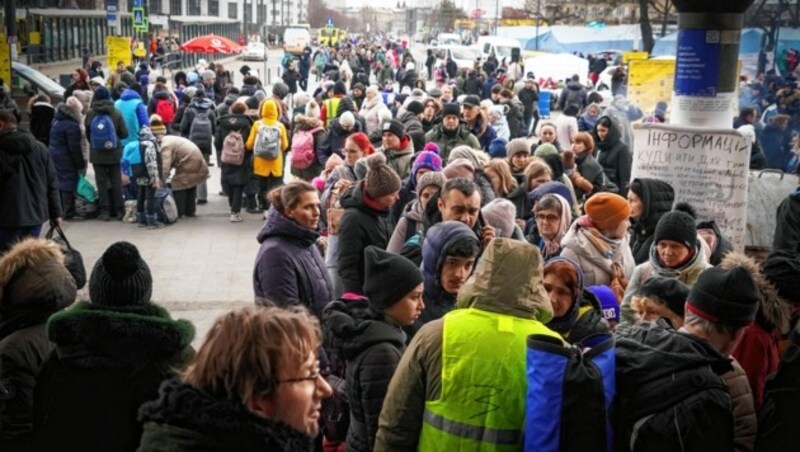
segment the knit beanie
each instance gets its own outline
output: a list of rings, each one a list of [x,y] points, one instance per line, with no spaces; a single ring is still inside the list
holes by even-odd
[[[489,145],[488,150],[489,156],[492,158],[504,158],[507,156],[506,149],[508,142],[505,138],[499,137],[493,140]]]
[[[479,169],[483,168],[489,161],[488,155],[483,150],[476,150],[466,145],[460,145],[452,149],[448,159],[451,161],[457,159],[467,159],[472,163],[474,168]]]
[[[289,86],[282,82],[278,82],[273,85],[272,91],[272,95],[282,100],[288,95],[290,91]]]
[[[157,137],[166,135],[167,131],[167,129],[165,125],[161,124],[155,124],[151,123],[151,132]]]
[[[424,105],[420,102],[417,100],[411,100],[406,107],[406,111],[410,112],[416,115],[423,113],[424,109]]]
[[[347,93],[347,89],[345,84],[343,81],[339,80],[334,83],[333,89],[335,95],[344,95]]]
[[[400,178],[393,169],[386,164],[386,157],[381,153],[376,153],[366,158],[366,163],[368,170],[365,179],[365,187],[366,193],[370,198],[375,199],[400,191],[402,182]]]
[[[712,322],[730,326],[738,327],[746,325],[754,320],[759,306],[761,295],[749,271],[742,267],[737,267],[727,270],[716,267],[712,267],[703,271],[689,293],[686,309],[696,315]]]
[[[535,205],[540,199],[549,194],[553,194],[561,196],[571,206],[573,202],[572,195],[569,188],[564,183],[556,181],[550,181],[540,185],[535,189],[528,193],[528,198],[532,205]]]
[[[455,116],[459,118],[461,113],[459,104],[453,103],[445,103],[442,108],[442,118],[451,115]]]
[[[417,156],[412,166],[412,174],[416,178],[417,172],[420,168],[426,168],[436,172],[441,172],[443,167],[440,156],[436,153],[428,151],[422,151]]]
[[[141,305],[149,302],[152,294],[152,277],[147,263],[142,260],[137,248],[129,242],[120,241],[113,244],[105,251],[93,268],[89,283],[90,300],[93,304],[105,306],[120,306]]]
[[[95,90],[93,98],[95,100],[107,100],[111,98],[111,96],[109,90],[104,86],[100,86]]]
[[[800,304],[800,254],[794,251],[784,250],[779,250],[771,253],[762,265],[762,272],[768,281],[773,284],[778,291],[779,296],[789,303]]]
[[[389,132],[395,135],[400,139],[404,138],[405,132],[405,128],[401,121],[394,119],[383,122],[381,129],[383,133]]]
[[[427,142],[423,148],[423,151],[427,151],[435,153],[440,156],[440,149],[438,145],[434,142]]]
[[[627,220],[630,216],[631,210],[627,200],[618,194],[608,193],[598,193],[589,198],[584,205],[584,210],[594,224],[601,230],[608,230],[616,228],[621,222]]]
[[[420,194],[429,186],[435,186],[439,188],[439,189],[443,188],[447,180],[443,173],[439,172],[429,172],[422,175],[417,183],[417,193]]]
[[[530,147],[526,138],[515,138],[508,142],[506,149],[507,156],[509,160],[513,158],[516,154],[523,152],[530,155]]]
[[[496,198],[484,206],[481,210],[482,215],[485,221],[496,230],[496,236],[502,238],[511,238],[514,232],[515,220],[517,212],[514,203],[504,198]]]
[[[616,295],[610,287],[603,285],[587,286],[588,291],[595,295],[600,304],[601,309],[601,313],[604,319],[609,322],[613,321],[618,323],[620,319],[620,307],[618,303]]]
[[[687,213],[680,211],[672,211],[663,215],[657,224],[654,235],[654,244],[658,244],[660,240],[671,240],[685,245],[690,251],[694,250],[697,242],[697,232],[694,219]]]
[[[534,152],[534,156],[539,157],[543,157],[547,155],[558,155],[558,151],[555,146],[549,143],[544,143],[537,146]]]
[[[639,287],[634,295],[640,296],[653,299],[665,305],[674,313],[681,317],[684,317],[684,307],[690,293],[690,289],[687,285],[676,279],[653,276],[649,278]]]
[[[474,180],[475,167],[469,160],[462,158],[451,160],[449,164],[442,170],[447,179],[464,178],[470,180]]]
[[[364,250],[365,274],[363,290],[369,301],[369,306],[373,311],[382,312],[398,302],[423,282],[423,276],[420,268],[407,258],[399,255],[387,252],[377,246],[369,246]]]

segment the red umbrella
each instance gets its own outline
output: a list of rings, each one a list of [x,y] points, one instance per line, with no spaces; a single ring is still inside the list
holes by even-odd
[[[242,51],[242,46],[227,38],[210,34],[212,35],[207,35],[196,37],[182,44],[180,48],[185,51],[191,53],[236,53]]]

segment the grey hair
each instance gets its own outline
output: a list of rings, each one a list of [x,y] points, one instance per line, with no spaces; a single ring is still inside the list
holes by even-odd
[[[730,325],[712,322],[691,312],[688,311],[685,313],[684,326],[690,326],[704,330],[707,334],[714,333],[718,335],[723,335],[730,338],[734,338],[738,330],[747,325]]]

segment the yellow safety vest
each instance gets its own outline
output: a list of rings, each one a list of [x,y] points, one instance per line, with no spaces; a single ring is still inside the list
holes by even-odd
[[[341,99],[342,98],[334,97],[323,101],[326,109],[326,118],[325,126],[328,130],[332,121],[338,117],[338,109]],[[337,149],[333,151],[338,151]]]
[[[526,371],[526,338],[532,334],[541,334],[560,339],[560,336],[538,321],[474,309],[458,309],[444,316],[442,354],[441,395],[438,400],[426,402],[418,450],[423,451],[520,451],[522,447],[527,386]]]

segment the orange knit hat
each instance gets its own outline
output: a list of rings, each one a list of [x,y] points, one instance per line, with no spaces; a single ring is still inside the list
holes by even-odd
[[[590,197],[586,202],[584,206],[585,212],[596,226],[601,230],[607,230],[616,228],[620,222],[628,219],[631,213],[631,209],[626,199],[619,195],[611,193],[599,193]]]

